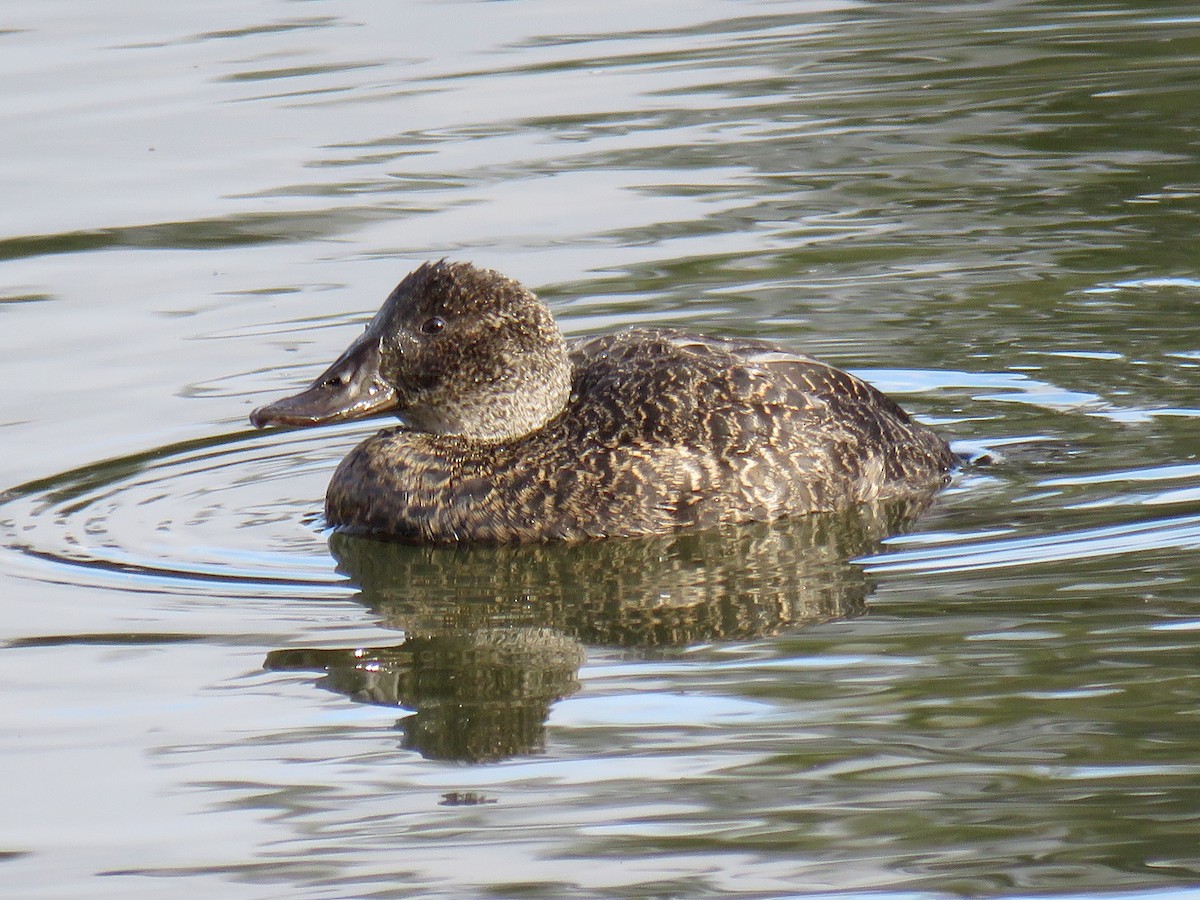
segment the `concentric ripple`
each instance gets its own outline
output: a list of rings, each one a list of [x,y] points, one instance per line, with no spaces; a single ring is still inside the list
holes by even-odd
[[[320,516],[321,498],[333,469],[357,437],[375,426],[358,423],[340,428],[263,434],[249,431],[172,445],[70,471],[0,493],[0,534],[10,555],[8,570],[40,580],[186,593],[211,591],[218,581],[222,593],[313,595],[345,594],[346,580],[334,570]]]
[[[211,593],[217,584],[222,595],[342,596],[354,588],[331,556],[320,512],[325,489],[335,467],[357,440],[377,427],[377,423],[363,422],[312,430],[260,432],[245,431],[166,446],[70,471],[0,492],[0,537],[6,572],[42,581],[178,593]],[[1027,532],[919,533],[894,539],[883,552],[856,560],[875,575],[955,573],[1033,566],[1053,562],[1091,560],[1169,549],[1193,551],[1200,546],[1200,513],[1195,510],[1200,466],[1181,464],[1042,479],[1027,486],[1026,493],[1056,495],[1056,502],[1085,514],[1077,528]],[[1146,511],[1166,507],[1172,515],[1147,517]]]

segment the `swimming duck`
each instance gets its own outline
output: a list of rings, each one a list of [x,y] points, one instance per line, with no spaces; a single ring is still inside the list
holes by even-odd
[[[339,465],[327,490],[325,513],[331,527],[418,542],[529,542],[643,535],[842,509],[870,501],[928,495],[945,484],[956,459],[943,440],[910,418],[894,401],[860,379],[817,360],[764,341],[698,335],[665,328],[638,328],[567,343],[545,304],[518,282],[464,262],[422,264],[395,288],[359,338],[305,391],[254,410],[252,425],[310,426],[393,411],[403,422],[362,441]]]

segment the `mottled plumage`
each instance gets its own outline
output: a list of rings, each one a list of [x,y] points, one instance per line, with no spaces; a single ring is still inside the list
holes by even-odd
[[[766,342],[694,335],[667,329],[635,329],[567,344],[543,304],[513,281],[470,265],[440,263],[421,267],[401,283],[359,341],[306,392],[255,412],[254,423],[312,424],[361,412],[363,384],[375,389],[371,409],[393,408],[408,424],[383,430],[359,444],[339,466],[327,491],[326,518],[331,525],[415,541],[544,541],[639,535],[841,509],[861,502],[929,494],[944,484],[955,459],[944,442],[879,391],[841,370]]]

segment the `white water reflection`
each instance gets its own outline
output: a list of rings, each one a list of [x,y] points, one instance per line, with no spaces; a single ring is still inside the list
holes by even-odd
[[[911,573],[947,573],[1021,567],[1073,560],[1095,559],[1160,550],[1200,550],[1200,514],[1143,522],[996,540],[974,541],[957,541],[947,547],[925,547],[863,558],[859,561],[873,574]]]

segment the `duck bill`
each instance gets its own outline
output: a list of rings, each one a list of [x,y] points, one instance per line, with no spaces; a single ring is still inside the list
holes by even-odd
[[[397,405],[396,393],[383,381],[380,371],[380,349],[378,340],[368,332],[359,339],[303,392],[274,402],[254,410],[250,416],[251,423],[258,428],[276,425],[304,427],[367,417],[395,409]]]

